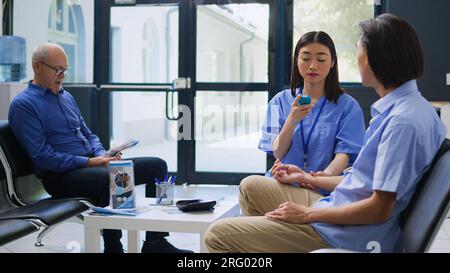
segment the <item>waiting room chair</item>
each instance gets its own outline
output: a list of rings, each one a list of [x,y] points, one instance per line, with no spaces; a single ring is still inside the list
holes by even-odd
[[[32,233],[38,231],[40,227],[39,225],[35,224],[31,221],[19,219],[13,219],[9,220],[0,220],[0,245],[2,245],[10,242]]]
[[[426,252],[429,248],[437,233],[449,210],[450,206],[450,140],[446,139],[436,155],[430,168],[421,179],[411,200],[407,208],[403,213],[401,217],[400,225],[402,229],[403,252]]]
[[[41,180],[34,176],[30,159],[10,129],[8,121],[0,121],[0,158],[3,168],[0,174],[0,180],[4,189],[1,194],[0,221],[23,219],[44,229],[38,236],[35,246],[41,246],[43,237],[46,235],[52,226],[67,219],[78,215],[89,208],[86,204],[89,200],[78,198],[56,199],[50,197],[45,191],[42,185]],[[6,221],[3,225],[7,225]]]
[[[27,220],[21,219],[11,219],[7,220],[0,220],[0,245],[2,245],[27,235],[39,230],[40,226],[31,219]],[[4,169],[0,167],[0,214],[14,207],[14,206],[9,199],[6,193],[6,182]]]
[[[435,156],[430,167],[418,183],[414,194],[407,208],[402,213],[400,217],[400,226],[402,231],[401,242],[397,251],[407,253],[418,253],[427,252],[448,212],[450,207],[450,140],[446,139],[443,143]],[[319,249],[311,253],[349,253],[350,251],[339,249]]]

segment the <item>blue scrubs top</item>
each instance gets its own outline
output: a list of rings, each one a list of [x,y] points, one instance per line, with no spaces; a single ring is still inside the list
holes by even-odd
[[[303,119],[303,127],[305,139],[309,133],[313,123],[318,114],[323,103],[325,104],[310,138],[307,150],[308,154],[307,167],[314,171],[323,171],[330,163],[333,160],[336,153],[344,153],[350,155],[350,164],[354,161],[362,146],[365,132],[365,127],[363,113],[357,101],[347,94],[342,94],[338,99],[337,103],[331,102],[324,96],[318,100],[308,116]],[[266,152],[272,154],[272,143],[280,132],[290,112],[292,104],[296,98],[292,96],[290,88],[279,93],[269,102],[266,118],[266,122],[263,127],[261,139],[258,148]],[[294,164],[303,169],[304,151],[302,140],[300,122],[295,128],[290,147],[282,160],[283,164]],[[297,94],[301,93],[301,89],[297,89]],[[271,176],[270,170],[265,176]]]
[[[313,227],[330,246],[358,251],[367,251],[372,250],[374,246],[378,246],[381,252],[393,252],[396,246],[401,247],[399,243],[401,232],[399,225],[399,218],[402,212],[407,206],[414,192],[417,183],[428,168],[446,135],[446,128],[440,120],[434,108],[422,96],[418,90],[416,80],[407,82],[373,104],[371,111],[373,116],[366,134],[364,145],[353,166],[352,170],[346,174],[343,180],[330,195],[319,200],[313,206],[319,208],[338,207],[369,198],[376,190],[396,193],[396,203],[391,216],[386,222],[368,225],[336,225],[324,223],[311,223]]]

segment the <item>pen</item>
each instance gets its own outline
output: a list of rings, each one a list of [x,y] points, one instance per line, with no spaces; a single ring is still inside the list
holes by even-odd
[[[160,185],[161,191],[160,196],[158,202],[158,204],[160,204],[164,195],[165,195],[166,189],[165,191],[165,187],[161,186]]]
[[[165,178],[165,181],[161,181],[157,186],[159,186],[161,190],[159,198],[157,203],[160,204],[164,196],[172,185],[173,185],[176,179],[176,175],[167,177],[167,174]]]

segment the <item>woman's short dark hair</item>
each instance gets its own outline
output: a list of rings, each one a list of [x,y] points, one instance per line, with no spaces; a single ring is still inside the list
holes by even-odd
[[[424,62],[422,48],[418,37],[413,27],[400,17],[390,14],[382,14],[373,19],[362,22],[359,25],[362,31],[360,40],[367,53],[369,64],[372,69],[377,80],[380,81],[385,88],[395,88],[410,80],[420,78],[423,73],[423,68]]]
[[[337,101],[340,95],[345,92],[339,87],[338,64],[336,50],[333,41],[330,36],[326,33],[322,31],[314,31],[304,34],[299,40],[295,48],[293,64],[292,63],[291,82],[291,92],[293,96],[296,96],[296,89],[300,87],[303,88],[304,84],[304,80],[299,71],[298,66],[298,58],[300,49],[312,43],[318,43],[323,45],[327,47],[331,54],[332,61],[334,61],[334,64],[331,68],[326,78],[325,85],[325,94],[328,100],[335,102]]]

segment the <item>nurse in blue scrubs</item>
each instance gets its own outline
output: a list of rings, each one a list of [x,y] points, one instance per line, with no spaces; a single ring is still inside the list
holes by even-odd
[[[277,159],[272,169],[267,172],[265,176],[272,176],[278,169],[287,172],[296,171],[300,169],[312,175],[341,175],[343,170],[350,166],[356,158],[362,146],[365,132],[365,127],[363,113],[357,101],[347,94],[339,87],[338,72],[338,62],[334,44],[329,35],[322,31],[316,32],[309,32],[302,36],[296,45],[292,69],[291,88],[280,92],[269,102],[266,119],[259,145],[260,149],[271,154]],[[304,183],[303,186],[326,194],[334,189],[334,184],[324,185],[320,189]],[[298,105],[302,96],[309,96],[313,102],[308,105]],[[273,177],[280,182],[291,183],[280,177]]]

